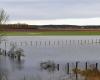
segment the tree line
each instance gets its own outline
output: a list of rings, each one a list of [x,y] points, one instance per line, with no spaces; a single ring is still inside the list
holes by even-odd
[[[34,25],[22,24],[18,24],[20,23],[16,24],[5,24],[6,22],[7,20],[8,22],[9,16],[5,10],[4,9],[0,9],[0,30],[5,29],[3,30],[8,29],[100,29],[100,25],[88,25],[84,26],[74,25]]]

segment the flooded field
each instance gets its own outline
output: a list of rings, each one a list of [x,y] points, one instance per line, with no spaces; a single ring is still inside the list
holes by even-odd
[[[92,67],[89,65],[93,65],[97,68],[100,69],[100,36],[9,36],[4,38],[7,39],[0,44],[0,50],[1,48],[0,54],[2,51],[2,54],[0,56],[0,80],[85,80],[85,78],[79,75],[74,74],[72,70],[75,68],[86,69]],[[11,47],[15,47],[12,45],[14,45],[19,49],[23,50],[23,55],[25,55],[20,58],[22,59],[16,59],[16,55],[14,58],[9,57],[9,55],[7,54],[13,53],[14,48]]]

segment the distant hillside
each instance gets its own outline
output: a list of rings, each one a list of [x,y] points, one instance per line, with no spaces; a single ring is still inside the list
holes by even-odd
[[[0,25],[0,31],[8,31],[12,30],[17,31],[22,31],[20,30],[25,31],[39,30],[71,30],[84,29],[89,29],[87,30],[94,29],[100,29],[100,25],[92,25],[88,26],[90,25],[86,26],[82,26],[72,25],[34,25],[20,24],[2,24],[4,25]]]

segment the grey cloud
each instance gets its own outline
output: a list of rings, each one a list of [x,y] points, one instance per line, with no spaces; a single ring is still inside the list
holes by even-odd
[[[0,6],[6,10],[10,16],[10,19],[50,19],[65,18],[78,18],[76,17],[80,18],[83,17],[81,18],[86,17],[100,17],[100,0],[2,0],[4,1],[0,1]]]

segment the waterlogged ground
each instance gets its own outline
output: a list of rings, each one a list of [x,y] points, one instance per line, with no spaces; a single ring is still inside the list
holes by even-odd
[[[17,60],[13,60],[11,59],[7,56],[0,55],[0,76],[1,80],[4,78],[8,79],[9,80],[26,80],[24,79],[33,80],[62,80],[65,78],[67,78],[67,80],[71,80],[73,79],[75,80],[76,78],[75,74],[67,74],[65,67],[68,62],[70,63],[70,69],[69,73],[72,73],[72,69],[75,68],[75,62],[78,61],[79,61],[79,63],[78,67],[82,68],[83,70],[85,67],[85,62],[88,61],[88,64],[92,64],[100,61],[100,36],[48,36],[50,37],[46,36],[10,36],[6,37],[6,46],[5,44],[5,40],[0,46],[0,47],[7,50],[7,52],[10,50],[11,46],[13,43],[17,45],[18,48],[22,48],[24,51],[25,56],[21,58],[23,59],[19,62]],[[40,63],[42,62],[49,61],[49,60],[54,62],[60,66],[59,69],[60,70],[57,70],[50,72],[46,70],[41,70],[40,67]],[[84,78],[79,76],[78,79],[82,80],[82,79],[84,80]],[[98,66],[100,66],[99,63]]]

